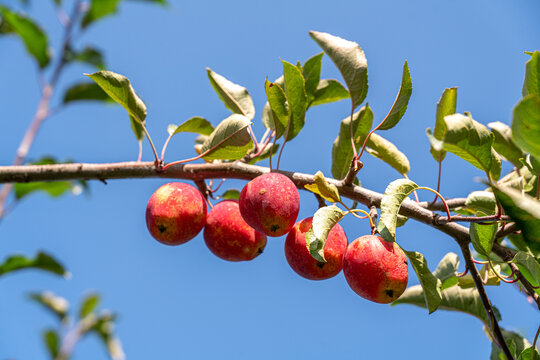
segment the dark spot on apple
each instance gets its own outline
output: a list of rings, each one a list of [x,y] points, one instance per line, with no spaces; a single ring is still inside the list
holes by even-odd
[[[403,263],[408,265],[408,261],[406,258],[404,261],[405,262]]]
[[[263,253],[263,248],[258,248],[257,251],[258,255],[259,254]]]
[[[325,263],[323,262],[319,262],[321,261],[317,262],[316,266],[322,269],[325,265]]]
[[[280,228],[280,226],[278,225],[272,225],[270,228],[271,232],[273,233],[279,230]]]
[[[167,227],[163,225],[158,225],[158,231],[161,233],[165,232],[167,229]]]
[[[388,290],[385,290],[385,293],[391,298],[395,297],[394,296],[394,291],[390,289],[386,289]]]

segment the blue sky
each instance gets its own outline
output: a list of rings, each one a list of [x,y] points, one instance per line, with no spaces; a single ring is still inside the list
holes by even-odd
[[[61,259],[74,276],[67,280],[36,272],[19,273],[0,279],[0,359],[46,359],[39,331],[56,323],[53,317],[25,299],[26,292],[49,289],[76,305],[84,294],[94,289],[103,295],[103,306],[119,313],[117,330],[129,359],[162,359],[387,358],[486,359],[491,347],[478,320],[463,314],[440,311],[428,316],[427,310],[405,305],[393,307],[371,303],[357,296],[348,288],[343,275],[317,283],[301,278],[288,267],[283,251],[284,238],[270,238],[265,252],[252,262],[228,263],[213,256],[205,246],[201,235],[183,246],[167,247],[153,240],[146,230],[144,215],[147,200],[164,180],[122,180],[91,184],[90,196],[67,196],[53,200],[40,193],[26,199],[0,224],[0,259],[12,253],[33,254],[41,248]],[[358,42],[367,53],[370,88],[367,98],[378,121],[386,114],[398,91],[403,62],[408,59],[414,88],[407,112],[397,127],[382,134],[396,144],[411,160],[410,178],[421,185],[435,187],[437,167],[430,154],[425,129],[434,125],[436,103],[445,87],[458,86],[458,112],[470,111],[476,120],[485,124],[495,121],[510,123],[512,108],[520,98],[527,51],[540,46],[539,2],[532,0],[515,2],[501,1],[309,1],[211,1],[183,2],[171,0],[166,8],[134,2],[123,2],[118,15],[94,24],[77,42],[78,46],[94,44],[105,52],[109,70],[127,75],[148,108],[147,126],[159,148],[166,139],[166,126],[199,115],[216,124],[230,114],[207,82],[206,66],[249,89],[256,105],[255,131],[259,136],[265,131],[259,118],[265,101],[264,78],[274,79],[282,73],[280,58],[292,62],[303,61],[322,50],[308,37],[308,30],[324,31]],[[117,106],[85,104],[70,106],[45,122],[30,152],[30,160],[46,154],[82,162],[109,162],[135,160],[138,152],[125,111]],[[16,37],[1,37],[0,42],[0,124],[0,164],[10,164],[20,140],[33,115],[39,95],[35,66]],[[332,143],[351,105],[344,101],[309,109],[305,129],[285,149],[282,169],[313,173],[319,170],[330,175]],[[502,327],[521,332],[531,340],[538,325],[538,313],[511,284],[487,289],[494,304],[502,311]],[[460,252],[451,238],[411,221],[398,230],[398,241],[404,248],[423,252],[433,269],[447,251]],[[450,154],[444,164],[441,192],[448,197],[463,196],[483,186],[473,180],[482,173]],[[364,155],[364,169],[358,174],[364,186],[380,192],[400,175],[384,163]],[[56,51],[61,30],[50,1],[34,1],[27,11],[47,28]],[[193,156],[193,135],[178,135],[169,146],[166,158],[170,161]],[[107,358],[97,339],[88,337],[76,349],[74,360]],[[64,88],[94,70],[84,65],[72,65],[65,72],[54,100],[57,104]],[[350,241],[369,232],[369,224],[350,218],[342,222]],[[300,218],[311,216],[318,206],[312,195],[302,191]],[[341,79],[328,57],[323,58],[323,77]],[[226,187],[241,188],[243,181],[226,181]],[[144,160],[151,160],[150,148],[145,144]],[[419,282],[410,268],[410,285]],[[3,0],[2,4],[17,5],[15,0]],[[420,197],[431,200],[433,195],[426,193]]]

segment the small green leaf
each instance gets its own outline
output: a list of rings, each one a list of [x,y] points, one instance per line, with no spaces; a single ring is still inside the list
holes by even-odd
[[[493,140],[494,136],[485,126],[477,122],[470,117],[462,114],[454,114],[443,117],[446,128],[442,142],[440,142],[432,136],[428,128],[428,136],[433,148],[438,151],[442,149],[450,152],[460,157],[479,169],[490,175],[492,179],[496,180],[500,178],[501,165],[501,161],[499,156],[492,147]]]
[[[479,270],[480,276],[481,274],[482,279],[488,279],[485,283],[486,286],[500,286],[500,279],[497,275],[501,273],[501,269],[500,265],[494,265],[494,268],[497,274],[486,264]],[[466,275],[458,278],[458,286],[464,289],[469,288],[473,288],[477,287],[471,274]]]
[[[452,88],[446,88],[443,92],[440,99],[437,104],[436,116],[436,120],[435,125],[433,132],[433,136],[438,140],[442,140],[446,131],[446,125],[444,121],[445,116],[454,114],[456,112],[457,96],[457,88],[456,87]],[[441,161],[445,158],[446,152],[443,150],[435,150],[432,145],[430,151],[435,161]]]
[[[91,313],[95,311],[95,310],[99,304],[100,300],[100,298],[99,294],[95,293],[86,296],[81,303],[79,311],[79,318],[81,319],[85,317]]]
[[[232,82],[208,68],[207,69],[208,77],[212,86],[220,98],[224,103],[226,107],[234,113],[242,115],[246,117],[250,120],[254,119],[255,111],[252,99],[246,88]]]
[[[514,165],[520,169],[521,166],[520,158],[523,158],[527,155],[522,150],[518,148],[512,139],[512,131],[509,126],[501,122],[493,122],[488,124],[488,126],[491,130],[494,135],[494,139],[493,146],[495,150]]]
[[[179,133],[184,132],[188,132],[195,133],[203,135],[209,135],[215,130],[211,123],[207,120],[201,117],[193,117],[178,125],[170,124],[167,129],[170,136],[173,136]]]
[[[441,281],[441,291],[446,289],[457,284],[458,282],[458,278],[456,275],[459,265],[459,258],[457,254],[450,252],[444,256],[433,273],[433,275]]]
[[[513,260],[514,263],[520,266],[520,271],[522,267],[523,268],[527,269],[532,278],[537,285],[540,284],[540,266],[539,261],[532,255],[526,252],[520,251],[515,256]]]
[[[203,158],[207,160],[235,160],[243,158],[246,154],[253,146],[253,142],[247,129],[250,124],[249,119],[243,115],[233,114],[221,122],[202,144],[201,153],[209,152]]]
[[[490,215],[495,213],[496,208],[496,204],[495,197],[493,192],[487,191],[472,191],[467,197],[465,203],[466,206],[475,210],[481,211],[485,213]]]
[[[322,79],[319,83],[314,96],[313,100],[309,103],[309,107],[329,103],[339,101],[345,99],[350,98],[349,92],[339,81],[332,79]]]
[[[540,242],[540,202],[528,195],[524,194],[522,195],[521,191],[507,187],[492,185],[492,188],[497,198],[501,204],[505,212],[517,225],[521,230],[524,237],[527,241],[536,242]]]
[[[266,78],[265,83],[265,89],[268,102],[263,111],[263,115],[266,110],[271,113],[267,116],[263,118],[263,122],[268,128],[276,131],[275,140],[279,139],[285,131],[288,121],[288,107],[285,93],[280,85],[275,83],[270,83]]]
[[[484,225],[484,224],[471,223],[469,230],[470,235],[473,246],[478,253],[487,257],[490,255],[495,237],[498,227],[498,223],[488,224]]]
[[[307,60],[304,65],[302,71],[303,76],[305,80],[305,88],[308,100],[308,104],[312,102],[315,96],[320,80],[320,76],[322,64],[322,58],[325,52],[321,52],[320,54],[315,55]]]
[[[50,51],[48,47],[48,41],[47,36],[40,27],[38,27],[32,19],[24,15],[13,12],[4,6],[0,6],[0,23],[6,23],[10,30],[9,32],[14,32],[21,38],[27,50],[37,61],[41,69],[45,68],[50,63]]]
[[[418,189],[418,185],[410,180],[408,179],[399,179],[392,182],[388,185],[382,198],[380,207],[381,211],[377,230],[386,241],[395,242],[395,233],[397,217],[402,203],[414,190]]]
[[[397,124],[403,116],[405,114],[412,91],[412,82],[407,61],[404,62],[403,70],[402,79],[399,92],[392,107],[390,111],[378,129],[381,130],[387,130],[392,128],[397,125]]]
[[[7,273],[24,269],[38,269],[59,275],[66,276],[68,273],[63,266],[55,259],[49,255],[43,252],[39,252],[33,260],[21,255],[14,255],[7,258],[4,262],[0,264],[0,276],[4,275]]]
[[[117,12],[117,6],[120,0],[91,0],[90,7],[86,13],[82,21],[81,25],[83,29],[85,28],[94,22],[106,16],[111,15]]]
[[[82,82],[73,85],[67,89],[64,95],[63,103],[66,104],[70,102],[77,101],[102,101],[110,103],[115,101],[99,86],[95,83]]]
[[[368,85],[367,62],[364,52],[357,43],[353,42],[322,32],[310,31],[310,35],[332,60],[340,71],[347,85],[352,101],[353,108],[357,107],[365,100],[368,90]]]
[[[307,97],[305,89],[305,82],[302,74],[298,68],[286,61],[282,60],[285,85],[285,91],[288,107],[288,123],[284,135],[286,141],[289,141],[296,137],[305,124],[305,115],[307,108]]]
[[[523,150],[530,153],[533,156],[540,159],[540,137],[540,97],[531,94],[521,100],[515,108],[513,112],[512,131],[512,140]]]
[[[224,200],[237,200],[239,199],[240,191],[236,189],[228,189],[221,195],[218,197]]]
[[[335,203],[340,201],[340,195],[338,190],[336,186],[332,184],[328,183],[322,172],[318,171],[314,176],[314,184],[308,184],[304,185],[305,188],[319,195],[328,201]]]
[[[376,133],[372,133],[367,142],[366,147],[366,151],[371,155],[385,162],[400,173],[400,174],[405,175],[410,171],[410,166],[408,158],[392,143]]]
[[[30,293],[28,298],[34,301],[41,305],[54,314],[62,321],[66,318],[69,308],[69,304],[66,299],[62,297],[54,295],[51,291],[45,291],[40,293]]]
[[[527,61],[526,66],[525,76],[522,93],[523,97],[533,94],[540,97],[540,51],[536,51],[531,54],[531,58]]]
[[[103,56],[101,52],[93,47],[87,46],[82,50],[78,52],[69,52],[66,56],[66,62],[79,62],[86,63],[95,67],[100,70],[102,70],[105,68],[105,64]]]
[[[528,347],[522,351],[517,360],[540,360],[540,354],[537,349],[533,349],[532,347]],[[534,350],[534,355],[532,354],[533,352]]]
[[[418,252],[408,251],[403,250],[409,259],[412,266],[416,273],[422,287],[426,306],[428,309],[430,314],[437,310],[442,300],[441,288],[442,284],[441,280],[434,276],[430,271],[428,267],[427,261],[422,254]]]
[[[333,144],[332,153],[332,174],[335,179],[343,179],[349,170],[353,156],[350,131],[351,118],[350,116],[341,121],[340,130],[338,135]],[[358,150],[363,143],[372,126],[373,113],[368,104],[367,104],[355,113],[354,112],[352,122],[353,130],[352,128],[353,137],[356,149]]]
[[[307,249],[313,258],[321,262],[326,262],[324,255],[324,248],[329,233],[334,226],[336,224],[347,214],[335,205],[319,208],[313,216],[312,227],[305,235]]]
[[[49,329],[43,332],[43,339],[46,347],[51,357],[51,358],[55,359],[58,355],[60,343],[60,340],[58,335],[56,331],[52,329]]]
[[[532,345],[523,337],[519,334],[515,332],[508,331],[501,328],[501,331],[506,342],[511,352],[517,359],[517,355],[522,353],[526,349]],[[490,360],[497,360],[501,359],[506,360],[507,358],[500,349],[497,344],[492,342],[492,351],[490,356]],[[531,360],[529,352],[529,358],[522,359],[518,357],[518,360]]]

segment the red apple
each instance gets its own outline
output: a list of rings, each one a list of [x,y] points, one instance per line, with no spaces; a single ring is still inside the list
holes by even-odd
[[[406,288],[408,280],[408,263],[406,255],[400,247],[394,242],[387,242],[382,237],[373,235],[367,235],[359,238],[352,242],[348,247],[343,259],[343,269],[345,277],[352,290],[362,297],[374,302],[381,303],[389,303],[394,301],[403,293]]]
[[[269,236],[276,237],[286,234],[294,225],[298,215],[300,204],[300,199],[298,191],[294,183],[287,177],[279,173],[267,173],[256,178],[249,182],[242,190],[239,199],[240,212],[246,223],[255,229]]]
[[[208,214],[204,231],[204,239],[207,246],[215,255],[225,260],[232,261],[247,261],[253,259],[263,252],[267,242],[266,236],[249,226],[242,218],[240,212],[238,202],[233,200],[227,200],[219,203],[212,208]]]
[[[340,225],[336,224],[329,233],[324,249],[324,256],[327,262],[319,262],[310,255],[306,245],[305,237],[312,225],[312,218],[307,218],[298,222],[288,234],[285,243],[285,253],[287,261],[293,270],[301,276],[313,280],[323,280],[336,276],[342,269],[342,262],[343,256],[347,248],[348,242],[344,231]]]
[[[207,211],[206,201],[203,195],[194,187],[188,184],[177,182],[164,184],[154,192],[148,202],[146,210],[146,221],[149,232],[155,239],[164,244],[169,245],[177,245],[185,243],[195,237],[203,228],[205,224]]]

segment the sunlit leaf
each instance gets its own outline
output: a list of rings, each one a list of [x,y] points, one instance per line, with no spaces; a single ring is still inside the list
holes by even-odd
[[[232,82],[208,68],[207,69],[208,77],[212,86],[227,108],[233,112],[233,113],[242,115],[246,117],[250,120],[252,120],[255,114],[255,110],[252,99],[246,88]]]
[[[69,308],[69,304],[65,298],[61,297],[56,295],[49,291],[45,291],[40,293],[30,293],[29,298],[34,301],[41,305],[54,314],[62,321],[66,318]]]
[[[333,144],[332,151],[332,174],[335,179],[343,179],[349,170],[351,162],[353,158],[353,153],[351,141],[351,119],[350,116],[342,120],[339,133]],[[354,114],[353,113],[352,131],[356,149],[358,150],[363,143],[372,126],[373,114],[368,104],[367,104]]]
[[[279,84],[270,83],[268,80],[265,80],[265,90],[268,102],[263,111],[263,116],[266,111],[270,113],[268,115],[263,117],[263,122],[268,128],[276,131],[275,140],[279,139],[285,131],[288,121],[288,107],[285,93]]]
[[[305,124],[305,115],[307,108],[307,97],[305,89],[305,82],[302,74],[299,69],[290,63],[282,60],[285,85],[285,90],[284,88],[288,106],[288,124],[284,134],[285,139],[289,141],[296,137]]]
[[[315,55],[307,60],[304,65],[302,71],[303,76],[305,80],[305,88],[308,100],[308,104],[312,102],[315,96],[320,80],[320,76],[322,63],[322,58],[325,52],[321,52],[320,54]]]
[[[483,280],[487,280],[484,285],[489,286],[500,286],[500,278],[497,274],[501,273],[501,266],[497,264],[493,266],[495,270],[498,273],[496,274],[487,263],[478,271]],[[466,275],[458,278],[458,284],[461,289],[473,288],[477,287],[471,274]]]
[[[429,269],[426,258],[421,253],[412,251],[404,251],[409,259],[410,263],[415,271],[422,287],[426,306],[430,314],[437,310],[442,300],[441,289],[442,284],[441,280],[434,276]]]
[[[324,104],[339,101],[345,99],[350,98],[349,92],[339,81],[332,79],[324,79],[320,80],[313,99],[309,104],[309,107]]]
[[[73,85],[67,89],[64,95],[63,102],[64,104],[75,101],[101,101],[111,103],[115,101],[99,86],[95,83],[82,82]]]
[[[533,156],[540,159],[540,131],[540,97],[535,95],[529,95],[522,99],[514,109],[513,113],[512,130],[512,140],[523,150],[530,153]]]
[[[513,262],[520,266],[520,271],[524,267],[528,272],[528,274],[537,285],[540,284],[540,265],[539,260],[532,255],[526,252],[520,251],[514,256]]]
[[[364,100],[368,91],[368,85],[367,62],[364,52],[357,43],[353,42],[322,32],[310,31],[310,35],[332,60],[340,71],[347,85],[352,100],[353,108],[358,107]]]
[[[445,290],[445,289],[455,285],[458,283],[458,279],[456,275],[459,265],[459,258],[457,254],[450,252],[444,256],[433,273],[433,275],[441,281],[441,290]]]
[[[66,62],[81,62],[89,64],[95,67],[100,70],[103,70],[105,67],[105,62],[101,51],[87,45],[83,50],[76,52],[69,52],[66,56]]]
[[[236,189],[228,189],[221,195],[218,197],[224,200],[237,200],[239,199],[240,191]]]
[[[117,12],[117,7],[120,0],[90,0],[90,6],[83,19],[81,24],[82,28],[85,28],[94,22],[106,16],[111,15]]]
[[[457,88],[456,87],[452,88],[446,88],[443,92],[437,104],[436,116],[436,120],[435,125],[433,132],[433,136],[438,140],[442,140],[446,131],[446,125],[444,121],[444,117],[448,115],[454,114],[456,112],[457,96]],[[445,158],[446,152],[443,150],[435,150],[432,146],[430,150],[433,157],[436,161],[441,161]]]
[[[9,257],[2,263],[0,263],[0,276],[4,275],[7,273],[24,269],[37,269],[46,271],[57,275],[66,276],[68,273],[63,266],[63,265],[51,256],[43,252],[38,252],[35,258],[31,259],[21,255],[13,255]]]
[[[308,184],[304,185],[305,188],[319,195],[325,199],[330,202],[340,202],[340,195],[338,190],[336,186],[332,184],[328,183],[322,172],[318,171],[314,176],[314,184]]]
[[[490,215],[495,213],[496,208],[496,204],[495,197],[493,192],[487,191],[472,191],[467,197],[465,203],[466,206],[473,209],[478,210]]]
[[[51,357],[51,358],[56,359],[57,356],[59,351],[60,343],[60,339],[56,331],[52,329],[49,329],[43,332],[43,340],[48,351]]]
[[[519,334],[515,332],[504,330],[506,329],[501,328],[501,331],[506,342],[514,356],[515,357],[523,352],[527,348],[531,346],[528,340]],[[506,357],[500,349],[498,345],[492,342],[492,349],[490,357],[490,360],[499,360],[501,359],[506,360]],[[519,358],[516,360],[531,360],[529,352],[529,358],[523,359]]]
[[[501,122],[493,122],[488,124],[491,130],[494,135],[494,139],[493,146],[496,151],[518,168],[521,167],[520,159],[525,157],[525,152],[518,148],[512,139],[512,132],[511,128],[507,125]]]
[[[42,69],[48,65],[50,61],[50,52],[48,46],[48,41],[47,36],[40,27],[38,27],[34,21],[25,15],[13,12],[8,8],[4,6],[0,6],[0,22],[5,22],[11,32],[16,33],[24,43],[27,50],[36,60]]]
[[[388,185],[382,198],[380,207],[381,211],[377,230],[386,241],[395,242],[395,236],[397,216],[402,203],[414,190],[418,189],[418,185],[412,181],[407,179],[399,179],[392,182]]]
[[[82,300],[79,311],[79,318],[83,318],[89,314],[95,311],[100,302],[100,298],[99,294],[93,293],[88,295]]]
[[[218,159],[227,160],[235,160],[243,158],[246,154],[253,146],[253,142],[247,129],[250,123],[249,119],[243,115],[233,114],[221,122],[202,144],[201,153],[209,152],[203,157],[207,160],[214,160]]]
[[[381,130],[387,130],[392,128],[397,125],[397,124],[403,116],[405,114],[412,91],[412,82],[407,61],[404,62],[403,70],[402,79],[399,92],[392,107],[390,111],[383,122],[378,129]]]
[[[498,227],[498,223],[488,224],[484,224],[470,223],[469,233],[471,238],[472,244],[475,249],[479,254],[489,257],[493,244]]]
[[[525,97],[530,94],[534,94],[540,98],[540,51],[536,51],[531,54],[531,58],[527,61],[526,66],[525,76],[522,93],[524,98]]]
[[[170,124],[167,129],[170,136],[173,136],[179,133],[184,132],[188,132],[195,133],[203,135],[209,135],[215,130],[211,123],[207,120],[201,117],[193,117],[178,125]]]
[[[540,360],[540,354],[537,349],[533,349],[532,347],[528,347],[521,352],[517,360]],[[532,353],[534,350],[534,356]]]
[[[405,154],[404,154],[392,143],[376,133],[372,133],[367,142],[366,147],[366,151],[371,155],[387,163],[401,174],[404,175],[408,174],[410,167],[409,161]]]
[[[324,248],[329,233],[334,226],[336,224],[344,217],[346,213],[334,205],[320,208],[314,213],[311,229],[307,232],[305,237],[307,249],[313,258],[321,262],[326,262],[324,255]]]

